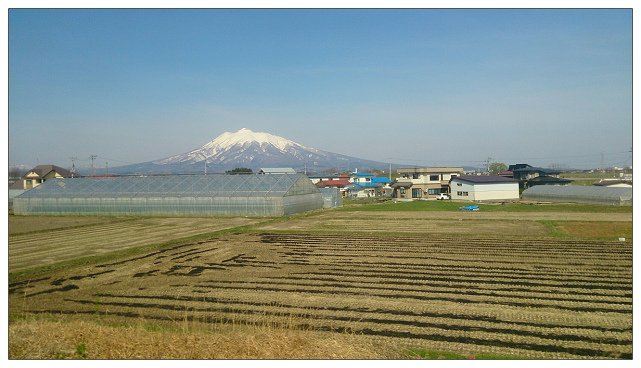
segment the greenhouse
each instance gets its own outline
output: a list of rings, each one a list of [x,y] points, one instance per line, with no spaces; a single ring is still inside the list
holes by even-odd
[[[342,197],[339,188],[319,188],[323,201],[324,201],[323,208],[337,208],[342,206]]]
[[[621,205],[632,205],[632,188],[620,188],[593,186],[568,186],[546,185],[542,185],[529,188],[522,192],[522,200],[554,202],[568,202],[594,204]]]
[[[160,176],[51,179],[15,198],[13,205],[15,215],[134,215],[157,216],[280,216],[323,208],[323,200],[319,191],[304,174],[238,175],[214,174],[212,175],[174,175]]]

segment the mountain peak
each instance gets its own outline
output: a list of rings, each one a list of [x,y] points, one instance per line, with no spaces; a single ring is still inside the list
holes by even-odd
[[[352,167],[386,167],[387,164],[328,152],[313,148],[308,148],[286,138],[263,132],[255,132],[247,128],[243,128],[235,132],[225,132],[206,144],[189,152],[150,162],[123,167],[122,173],[128,170],[135,172],[147,171],[162,172],[200,172],[206,168],[212,172],[229,170],[234,168],[243,167],[258,169],[262,167],[292,167],[300,171],[309,169],[313,171],[318,171],[327,169],[344,170]]]
[[[261,146],[267,144],[274,146],[280,150],[285,150],[292,146],[302,146],[292,141],[282,137],[263,132],[255,132],[247,128],[243,128],[235,132],[226,132],[220,135],[213,140],[202,147],[202,148],[209,149],[224,150],[237,145],[243,145],[247,143],[257,143]]]
[[[197,149],[187,153],[170,157],[156,162],[160,164],[168,164],[182,162],[197,162],[205,160],[209,162],[224,161],[229,159],[233,156],[237,157],[249,155],[253,158],[271,152],[279,152],[283,154],[292,150],[308,150],[307,148],[297,143],[282,137],[263,132],[255,132],[247,128],[243,128],[235,132],[225,132],[206,144]],[[254,146],[255,149],[248,150],[250,146]]]

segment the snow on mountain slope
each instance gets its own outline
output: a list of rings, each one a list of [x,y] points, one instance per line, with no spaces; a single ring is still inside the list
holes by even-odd
[[[243,128],[236,132],[225,132],[206,144],[195,150],[153,162],[155,164],[164,164],[193,163],[205,161],[208,163],[223,163],[232,159],[241,159],[241,161],[251,161],[252,158],[262,155],[270,156],[287,155],[304,159],[305,155],[322,155],[322,151],[306,147],[288,139],[267,133],[261,132],[254,132],[246,128]]]

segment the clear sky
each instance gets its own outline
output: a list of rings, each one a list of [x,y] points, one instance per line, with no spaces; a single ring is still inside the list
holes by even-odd
[[[74,155],[80,167],[88,167],[90,154],[98,155],[97,167],[111,166],[155,160],[195,149],[222,133],[246,128],[279,135],[307,146],[366,159],[423,165],[481,165],[488,157],[507,164],[523,162],[541,166],[558,165],[581,168],[615,165],[631,165],[632,129],[632,10],[461,10],[412,9],[382,10],[275,10],[188,10],[10,9],[9,14],[9,165],[55,164],[69,168]]]

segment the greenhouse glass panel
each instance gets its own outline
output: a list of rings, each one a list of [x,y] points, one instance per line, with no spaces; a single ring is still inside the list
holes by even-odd
[[[632,188],[612,188],[597,186],[568,186],[546,185],[539,185],[526,189],[522,194],[523,200],[529,200],[553,202],[567,202],[597,204],[622,205],[632,205]]]
[[[14,199],[14,213],[19,215],[40,214],[72,214],[185,216],[278,216],[322,208],[323,201],[319,191],[304,174],[277,174],[263,175],[259,174],[239,175],[211,174],[209,175],[177,175],[94,178],[67,178],[51,179],[31,190],[25,192]]]

